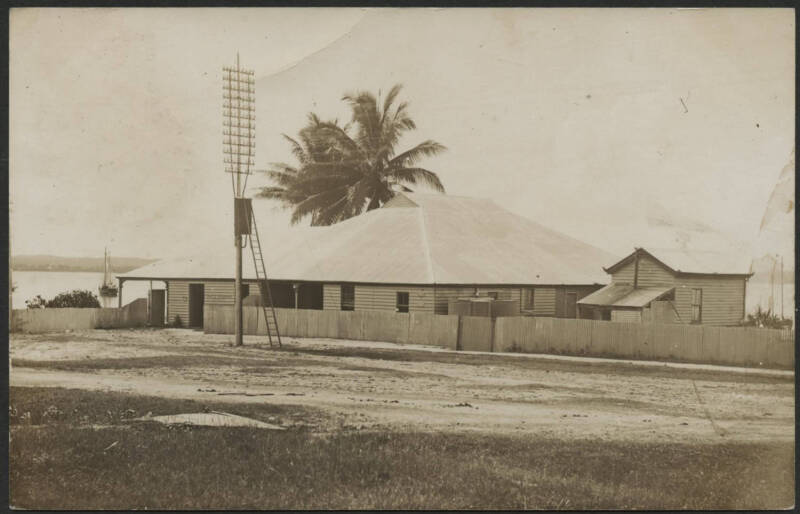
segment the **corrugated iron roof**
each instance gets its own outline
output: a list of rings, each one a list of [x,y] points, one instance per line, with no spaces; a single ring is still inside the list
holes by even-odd
[[[592,284],[608,281],[601,264],[613,260],[613,255],[507,211],[489,200],[436,194],[401,193],[384,206],[329,227],[309,227],[292,230],[292,235],[276,247],[264,248],[267,270],[271,279],[412,284]],[[160,261],[118,276],[125,278],[233,278],[233,247],[204,250],[200,255],[188,259]],[[245,248],[244,278],[255,278],[249,250]]]
[[[626,283],[612,283],[589,295],[578,301],[578,304],[587,305],[603,306],[626,307],[643,307],[674,289],[674,286],[644,287],[635,288],[631,285]]]
[[[697,250],[687,251],[678,249],[658,248],[646,248],[651,254],[678,272],[690,273],[719,274],[749,274],[750,257],[747,253],[731,251],[726,252],[713,250]]]
[[[621,283],[612,283],[588,295],[577,302],[578,304],[595,305],[611,305],[617,300],[629,294],[633,289],[632,285]]]
[[[640,249],[655,258],[672,271],[680,273],[715,274],[749,274],[750,258],[748,254],[731,249],[727,251],[699,249],[690,252],[682,249],[660,248],[649,247]],[[610,270],[630,260],[635,255],[635,251],[622,259],[606,267]]]

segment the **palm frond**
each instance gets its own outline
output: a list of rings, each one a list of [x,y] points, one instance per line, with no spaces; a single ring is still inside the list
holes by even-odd
[[[372,154],[379,140],[381,132],[380,121],[380,116],[375,96],[368,92],[357,92],[359,93],[346,95],[342,98],[350,104],[352,112],[352,122],[356,127],[356,139],[362,147],[368,150],[368,155]]]
[[[422,183],[439,192],[444,193],[445,188],[436,174],[426,169],[425,168],[397,168],[386,174],[389,178],[399,184],[402,182],[412,184]]]
[[[317,114],[313,112],[309,112],[307,115],[308,125],[311,126],[317,125],[321,123],[321,120]]]
[[[261,187],[258,193],[256,193],[256,196],[265,198],[278,199],[283,199],[287,192],[285,188],[274,186],[264,186],[266,187]]]
[[[423,157],[431,157],[440,154],[448,149],[439,143],[431,140],[427,140],[408,150],[396,156],[389,161],[388,166],[389,168],[409,166],[413,165]]]
[[[391,88],[384,101],[383,108],[383,113],[386,114],[389,110],[392,104],[401,91],[403,86],[400,84],[396,84]]]
[[[286,134],[282,134],[283,138],[289,142],[292,148],[291,151],[295,157],[301,164],[307,161],[309,157],[304,147],[296,140]]]
[[[297,224],[305,217],[323,209],[332,203],[338,201],[345,193],[346,187],[339,187],[338,188],[326,190],[312,195],[295,205],[291,220],[291,224]]]
[[[347,132],[344,128],[332,123],[322,123],[317,127],[319,137],[326,140],[330,146],[338,150],[341,155],[363,159],[365,156],[363,149]]]

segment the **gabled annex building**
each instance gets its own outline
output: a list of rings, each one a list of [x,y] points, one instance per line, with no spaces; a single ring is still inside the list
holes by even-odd
[[[730,264],[730,256],[706,252],[692,253],[662,249],[650,251],[637,247],[634,252],[604,270],[611,275],[611,283],[578,301],[582,318],[635,322],[650,321],[669,323],[723,325],[737,325],[744,319],[746,283],[751,274],[745,270],[743,264]]]

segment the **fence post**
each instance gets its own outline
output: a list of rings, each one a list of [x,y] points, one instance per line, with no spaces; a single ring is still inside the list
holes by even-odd
[[[494,353],[495,351],[495,337],[496,319],[495,317],[491,317],[490,332],[490,352]]]
[[[461,350],[462,348],[461,342],[462,328],[462,317],[459,313],[458,318],[456,337],[456,351]]]

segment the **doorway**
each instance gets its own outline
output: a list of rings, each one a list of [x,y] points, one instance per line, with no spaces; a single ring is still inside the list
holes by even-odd
[[[188,326],[194,328],[203,328],[204,295],[204,284],[189,284],[189,319]]]
[[[165,290],[161,289],[151,289],[149,293],[149,324],[152,326],[164,326],[165,295]]]
[[[565,317],[571,319],[577,318],[577,292],[566,292],[565,297]]]

